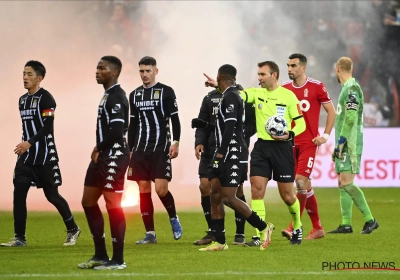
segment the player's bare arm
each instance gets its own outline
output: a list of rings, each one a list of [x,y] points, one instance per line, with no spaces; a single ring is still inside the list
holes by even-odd
[[[21,155],[27,151],[31,146],[31,145],[28,141],[24,141],[17,145],[15,149],[14,148],[14,153],[20,155]]]
[[[334,106],[332,102],[328,102],[330,103],[326,103],[322,104],[322,105],[324,109],[327,113],[328,114],[325,127],[324,134],[321,136],[316,137],[312,140],[315,145],[319,146],[326,143],[328,139],[334,125],[336,116],[336,112]]]

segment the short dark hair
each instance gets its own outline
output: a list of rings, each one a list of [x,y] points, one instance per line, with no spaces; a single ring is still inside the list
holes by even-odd
[[[271,61],[266,61],[258,63],[258,67],[269,66],[271,73],[270,71],[271,76],[273,73],[277,73],[277,81],[279,78],[279,68],[277,64],[275,62]]]
[[[148,56],[143,57],[141,60],[140,60],[138,64],[140,65],[138,66],[143,65],[148,65],[155,66],[157,65],[156,60],[155,58]]]
[[[42,76],[44,78],[46,73],[46,69],[42,63],[38,61],[32,60],[31,60],[27,62],[24,67],[32,67],[32,68],[35,72],[37,76]]]
[[[104,56],[100,59],[106,61],[113,65],[118,71],[118,76],[119,76],[122,70],[122,63],[120,59],[114,56]]]
[[[307,64],[307,60],[306,56],[300,53],[293,53],[295,54],[291,54],[289,57],[289,59],[294,59],[298,58],[300,63],[300,64],[305,65]]]
[[[218,71],[219,75],[232,80],[235,81],[236,79],[237,70],[236,69],[234,66],[227,64],[225,64],[221,66]]]

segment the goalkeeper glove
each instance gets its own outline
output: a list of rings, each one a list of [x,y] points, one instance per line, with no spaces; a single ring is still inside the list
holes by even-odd
[[[346,142],[346,138],[345,138],[342,136],[340,136],[336,145],[334,152],[335,152],[335,156],[340,159],[342,159],[343,155],[342,154],[344,146]]]
[[[205,121],[198,118],[194,118],[193,120],[192,118],[191,127],[194,128],[207,128],[208,126],[208,122]]]
[[[213,172],[214,176],[218,177],[222,175],[225,169],[225,164],[223,158],[220,158],[215,156],[213,160],[212,159],[212,164]]]

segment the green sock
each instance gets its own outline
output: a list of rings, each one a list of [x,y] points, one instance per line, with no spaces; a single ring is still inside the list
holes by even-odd
[[[293,223],[293,229],[300,229],[302,225],[300,218],[300,204],[298,199],[296,197],[296,201],[290,206],[288,206],[289,211],[292,217]]]
[[[353,183],[350,183],[350,184],[343,186],[343,188],[351,197],[357,207],[362,213],[364,217],[364,221],[366,222],[374,219],[372,215],[362,190],[357,186]]]
[[[262,199],[254,199],[256,200],[252,200],[252,210],[257,213],[258,216],[264,221],[265,221],[265,207],[264,200]],[[256,231],[257,236],[260,236],[259,231],[257,228]]]
[[[353,202],[352,198],[348,192],[343,188],[339,188],[340,194],[340,205],[341,209],[342,219],[341,225],[352,225],[352,210]]]

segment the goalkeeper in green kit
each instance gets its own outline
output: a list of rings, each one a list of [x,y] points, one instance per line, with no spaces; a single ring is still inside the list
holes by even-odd
[[[357,207],[363,214],[365,223],[361,234],[369,234],[379,227],[378,223],[373,217],[363,192],[354,182],[355,175],[360,173],[360,164],[363,146],[363,111],[364,97],[360,86],[352,76],[353,64],[351,59],[347,57],[341,57],[336,64],[336,73],[338,81],[343,87],[339,96],[335,126],[335,136],[336,146],[332,155],[332,159],[335,163],[335,171],[338,175],[340,195],[340,203],[342,215],[342,221],[338,228],[328,233],[352,233],[352,212],[353,200]]]

